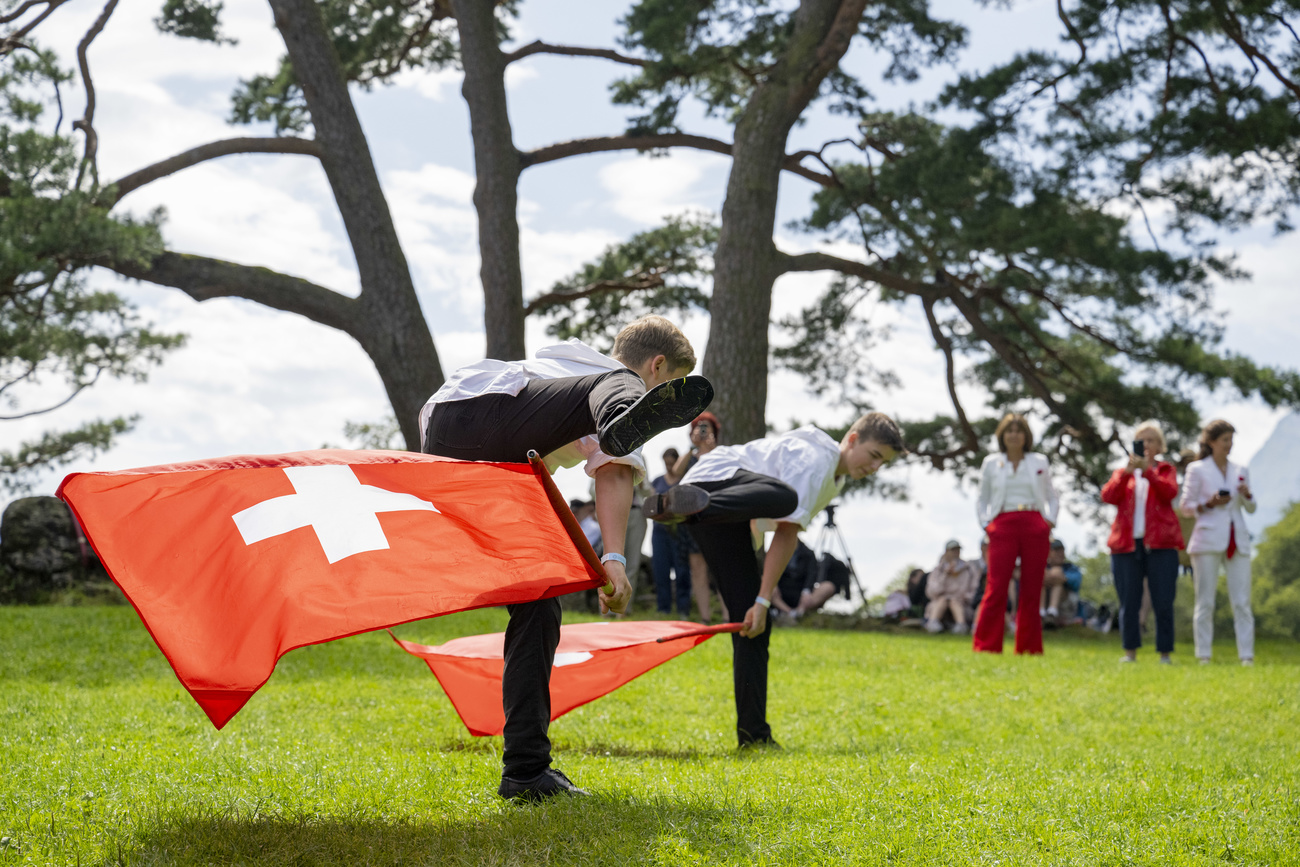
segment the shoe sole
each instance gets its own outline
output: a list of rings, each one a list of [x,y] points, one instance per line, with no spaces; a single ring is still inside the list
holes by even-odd
[[[642,503],[642,512],[646,518],[659,521],[696,514],[704,510],[709,504],[709,494],[701,488],[687,484],[678,484],[665,493],[648,498]]]
[[[662,383],[649,391],[617,417],[601,433],[599,441],[601,451],[612,457],[623,457],[638,449],[658,433],[688,424],[707,408],[714,396],[714,389],[703,376],[689,376]]]

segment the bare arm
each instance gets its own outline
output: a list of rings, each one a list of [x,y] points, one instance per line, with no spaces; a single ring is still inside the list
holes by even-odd
[[[780,577],[797,548],[800,525],[781,521],[777,526],[770,546],[765,557],[762,577],[758,596],[771,600]],[[766,628],[767,608],[756,602],[744,615],[741,635],[752,638],[762,634]]]
[[[625,464],[609,463],[597,470],[594,478],[596,517],[601,530],[605,553],[624,554],[627,525],[633,497],[633,469]],[[631,590],[624,565],[609,560],[604,566],[611,583],[601,590],[599,597],[602,612],[624,613],[630,601]]]

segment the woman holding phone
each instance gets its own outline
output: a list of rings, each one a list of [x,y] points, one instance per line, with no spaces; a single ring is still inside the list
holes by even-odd
[[[1194,625],[1195,653],[1201,663],[1208,664],[1211,658],[1215,601],[1219,571],[1226,570],[1228,595],[1233,610],[1234,626],[1239,658],[1243,665],[1254,664],[1254,619],[1250,604],[1251,584],[1251,539],[1243,513],[1253,513],[1257,507],[1250,489],[1248,469],[1227,459],[1233,445],[1234,427],[1226,421],[1217,418],[1204,427],[1199,437],[1200,459],[1188,465],[1182,493],[1181,507],[1184,514],[1196,519],[1187,550],[1192,562],[1195,592]]]
[[[1179,563],[1178,553],[1184,546],[1183,536],[1174,507],[1179,491],[1174,465],[1157,459],[1167,451],[1165,441],[1158,423],[1148,420],[1137,427],[1132,453],[1124,466],[1116,469],[1101,491],[1101,501],[1118,507],[1108,541],[1111,554],[1112,570],[1120,603],[1119,616],[1124,654],[1120,662],[1135,662],[1137,649],[1141,646],[1140,614],[1144,593],[1144,583],[1150,590],[1150,598],[1156,621],[1156,646],[1162,664],[1170,664],[1174,643],[1174,604]]]

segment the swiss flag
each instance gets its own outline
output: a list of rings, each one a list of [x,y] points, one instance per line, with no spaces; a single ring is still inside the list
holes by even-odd
[[[552,720],[619,687],[720,632],[738,632],[742,624],[729,623],[707,628],[685,621],[623,621],[563,625],[550,682]],[[439,646],[427,646],[393,638],[405,651],[424,659],[443,688],[469,732],[476,736],[501,735],[504,725],[502,687],[504,632],[455,639]]]
[[[133,605],[180,680],[219,730],[270,676],[279,657],[295,648],[419,619],[473,608],[530,601],[603,585],[604,572],[540,460],[527,464],[465,462],[407,452],[323,450],[270,456],[245,456],[105,473],[71,474],[57,493],[72,508],[105,567]]]

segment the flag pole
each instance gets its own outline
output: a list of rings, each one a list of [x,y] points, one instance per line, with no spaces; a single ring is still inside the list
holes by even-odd
[[[684,638],[705,635],[711,635],[730,632],[739,632],[743,627],[743,623],[724,623],[713,626],[703,626],[661,637],[656,639],[656,643],[663,643]]]

